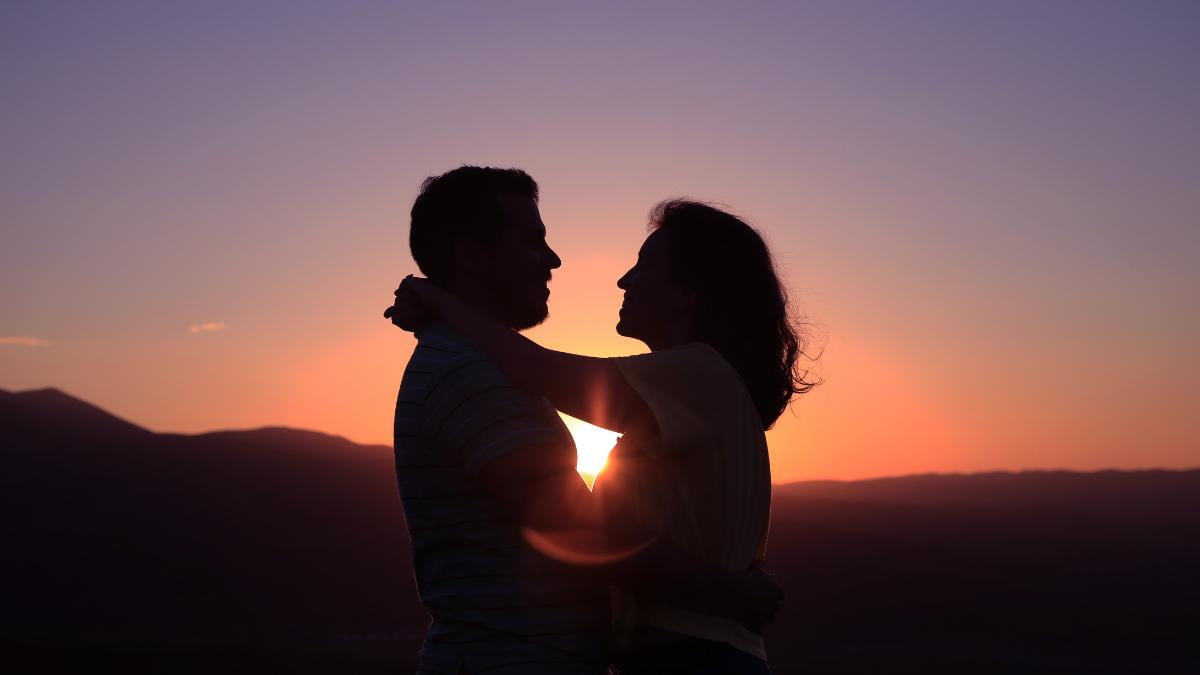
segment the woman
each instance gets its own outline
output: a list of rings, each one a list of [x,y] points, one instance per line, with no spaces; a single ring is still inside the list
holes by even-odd
[[[425,280],[408,278],[397,292],[418,296],[424,308],[488,352],[516,385],[546,397],[561,411],[623,434],[595,490],[608,512],[620,513],[693,555],[737,572],[763,561],[770,504],[770,472],[764,430],[772,426],[794,395],[812,388],[795,366],[802,344],[788,316],[786,295],[774,270],[770,253],[758,233],[738,218],[706,204],[677,199],[659,204],[651,214],[651,229],[634,266],[616,284],[625,292],[617,332],[646,343],[651,353],[624,358],[597,358],[552,351],[485,317]],[[613,619],[624,653],[620,662],[622,674],[673,672],[768,672],[762,637],[734,620],[647,602],[617,591]]]

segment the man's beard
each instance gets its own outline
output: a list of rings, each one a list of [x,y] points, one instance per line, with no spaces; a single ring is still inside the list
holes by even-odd
[[[534,311],[526,308],[520,313],[514,313],[509,315],[505,322],[515,330],[522,331],[539,325],[545,321],[548,317],[548,308],[543,304]]]
[[[548,306],[545,301],[537,302],[532,302],[528,299],[516,297],[515,292],[498,296],[494,305],[497,310],[497,317],[500,321],[514,330],[521,331],[540,325],[548,318]]]

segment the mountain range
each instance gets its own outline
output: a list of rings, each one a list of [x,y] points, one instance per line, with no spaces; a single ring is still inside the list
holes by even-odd
[[[6,652],[52,671],[97,672],[117,667],[129,672],[410,672],[428,618],[416,595],[390,446],[362,446],[336,436],[281,427],[187,435],[154,433],[56,389],[0,393],[0,536],[5,545],[0,570],[5,589],[0,611]],[[1034,472],[914,476],[854,482],[803,482],[775,486],[767,566],[789,593],[783,614],[765,635],[774,673],[1200,672],[1200,492],[1200,471]]]

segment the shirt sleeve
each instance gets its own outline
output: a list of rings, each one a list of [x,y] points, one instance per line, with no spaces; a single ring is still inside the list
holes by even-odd
[[[729,380],[731,368],[715,350],[705,344],[695,343],[640,355],[613,359],[622,375],[650,409],[657,425],[660,442],[646,444],[638,449],[653,452],[687,452],[701,445],[704,436],[711,433],[713,419],[722,414],[723,388],[734,385]]]
[[[426,400],[426,434],[434,445],[453,455],[453,461],[471,475],[477,475],[493,460],[519,448],[563,441],[558,431],[532,398],[513,386],[494,363],[481,354],[469,354],[464,358],[449,365],[433,379]]]

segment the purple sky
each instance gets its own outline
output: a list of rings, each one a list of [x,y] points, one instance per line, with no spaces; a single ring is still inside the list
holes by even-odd
[[[619,293],[612,284],[634,257],[652,204],[682,194],[727,204],[764,230],[825,355],[814,367],[827,383],[799,401],[770,436],[777,480],[1003,468],[1200,465],[1200,360],[1192,352],[1200,341],[1200,6],[1194,2],[566,3],[8,2],[0,6],[0,148],[0,389],[58,386],[154,429],[179,431],[280,424],[325,430],[365,442],[388,442],[395,388],[412,342],[377,318],[398,278],[413,270],[406,248],[407,210],[422,178],[465,162],[524,167],[542,184],[544,217],[565,265],[555,282],[551,321],[531,334],[552,346],[598,354],[633,353],[640,347],[612,333]]]

